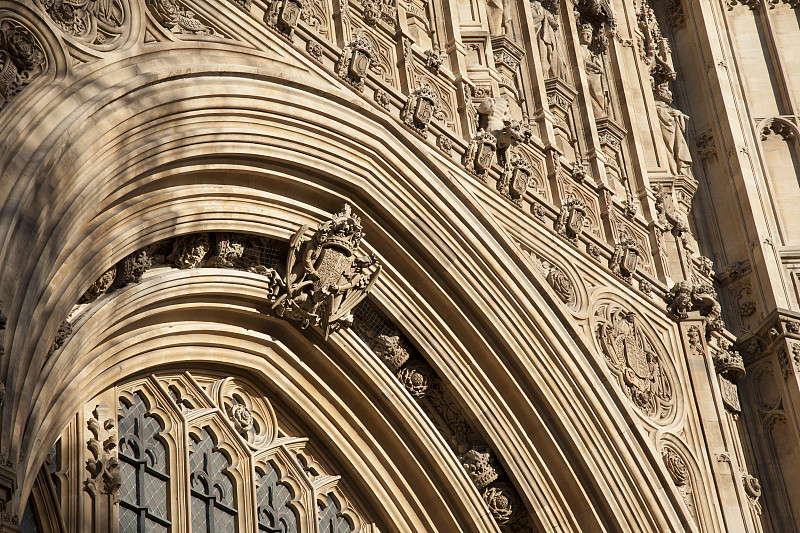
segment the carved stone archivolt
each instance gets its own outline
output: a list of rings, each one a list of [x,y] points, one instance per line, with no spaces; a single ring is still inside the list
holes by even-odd
[[[0,109],[36,77],[47,69],[47,59],[44,49],[38,39],[21,22],[6,18],[0,21]]]
[[[526,533],[530,531],[527,521],[528,513],[514,488],[508,481],[494,453],[464,415],[452,396],[445,383],[392,322],[368,301],[364,301],[354,312],[355,318],[353,329],[387,365],[410,396],[415,399],[456,455],[466,473],[475,485],[495,520],[505,531]]]
[[[666,424],[674,417],[677,401],[673,373],[670,369],[666,352],[658,348],[655,342],[646,335],[637,314],[610,302],[599,305],[594,314],[594,332],[607,364],[619,385],[637,409],[654,422],[660,424]]]

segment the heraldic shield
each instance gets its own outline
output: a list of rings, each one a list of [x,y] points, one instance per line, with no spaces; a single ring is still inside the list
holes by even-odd
[[[610,307],[603,305],[596,314],[598,321],[596,328],[597,337],[604,353],[607,363],[630,400],[646,415],[655,421],[660,423],[669,419],[674,411],[675,400],[672,383],[665,370],[663,361],[652,342],[644,336],[637,323],[637,318],[634,312]]]
[[[283,280],[273,271],[267,274],[273,280],[272,307],[277,315],[300,323],[302,328],[312,325],[322,327],[326,336],[344,326],[349,326],[353,321],[352,311],[366,296],[381,270],[375,255],[357,256],[356,251],[363,236],[360,218],[352,213],[349,205],[345,204],[340,212],[319,226],[311,238],[305,236],[311,226],[302,226],[290,240],[290,248],[286,264],[286,276]]]

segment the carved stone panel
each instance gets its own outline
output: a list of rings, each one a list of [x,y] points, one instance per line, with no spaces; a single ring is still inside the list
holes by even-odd
[[[593,319],[593,329],[597,343],[601,349],[609,369],[628,398],[641,413],[657,424],[668,424],[675,415],[677,401],[675,383],[667,353],[656,344],[644,330],[641,321],[633,311],[629,311],[614,303],[609,302],[597,306]]]

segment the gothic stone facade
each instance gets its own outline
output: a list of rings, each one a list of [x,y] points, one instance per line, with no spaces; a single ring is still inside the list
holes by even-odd
[[[0,532],[456,532],[800,532],[800,122],[799,2],[795,0],[0,0]]]

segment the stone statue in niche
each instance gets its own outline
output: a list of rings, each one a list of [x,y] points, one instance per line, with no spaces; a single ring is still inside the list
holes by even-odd
[[[504,35],[511,32],[512,23],[511,20],[511,12],[512,4],[511,0],[486,0],[486,7],[490,36],[497,36]]]
[[[540,60],[545,77],[550,78],[563,78],[566,71],[566,64],[559,34],[559,23],[558,19],[559,7],[557,0],[531,0],[534,25],[534,33],[539,42],[539,52]]]
[[[683,175],[688,177],[692,176],[691,168],[692,160],[690,151],[685,137],[688,116],[672,106],[672,95],[666,83],[662,83],[657,88],[655,94],[655,104],[661,128],[663,141],[670,155],[668,162],[670,173],[676,176]]]
[[[596,119],[607,115],[609,96],[606,87],[604,66],[601,55],[595,52],[592,45],[594,32],[592,25],[588,23],[585,23],[580,25],[580,41],[583,64],[586,75],[593,110]]]

